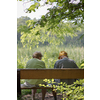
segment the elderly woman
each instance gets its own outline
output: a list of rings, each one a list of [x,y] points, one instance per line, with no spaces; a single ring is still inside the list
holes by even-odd
[[[33,58],[28,61],[26,65],[26,68],[30,68],[28,69],[33,68],[46,68],[45,65],[45,63],[40,59],[42,59],[42,55],[41,52],[35,51],[37,52],[34,52],[32,56]],[[22,86],[20,87],[26,87],[30,88],[35,86],[39,86],[37,85],[43,83],[45,84],[43,80],[41,79],[25,79],[25,83],[20,85]],[[44,100],[46,92],[46,89],[42,89],[42,100]],[[37,90],[38,89],[34,89],[34,91],[32,88],[33,99],[35,99],[35,94]]]

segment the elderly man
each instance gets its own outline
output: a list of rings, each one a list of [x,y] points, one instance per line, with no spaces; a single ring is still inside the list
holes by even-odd
[[[63,51],[62,50],[59,54],[58,60],[59,58],[58,62],[57,60],[54,66],[54,68],[78,68],[78,67],[74,61],[74,60],[69,59],[68,56],[67,52]],[[61,82],[66,82],[67,84],[68,85],[73,84],[74,81],[75,83],[76,79],[55,79],[54,81],[58,83]]]
[[[40,59],[42,59],[42,55],[41,52],[35,51],[37,52],[34,52],[32,57],[34,57],[28,61],[26,65],[26,68],[30,69],[31,68],[46,68],[45,65],[45,63]],[[27,87],[32,88],[30,87],[39,86],[37,85],[45,82],[41,79],[25,79],[25,83],[20,85],[22,86],[20,87]],[[44,100],[46,92],[46,89],[42,89],[42,100]],[[37,90],[35,88],[33,91],[32,89],[33,99],[35,99],[35,94]]]

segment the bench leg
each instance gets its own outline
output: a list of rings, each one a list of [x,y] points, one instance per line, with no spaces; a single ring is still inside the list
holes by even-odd
[[[42,89],[42,100],[44,100],[47,89]]]
[[[37,90],[38,89],[32,89],[32,100],[35,100],[35,94]]]
[[[56,94],[55,90],[54,92],[52,88],[52,93],[54,97],[54,100],[57,100]]]
[[[17,73],[17,97],[20,97],[21,96],[21,92],[20,81],[20,70],[18,70]]]

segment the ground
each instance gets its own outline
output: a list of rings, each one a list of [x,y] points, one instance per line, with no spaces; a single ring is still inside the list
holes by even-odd
[[[54,100],[54,98],[52,94],[52,93],[47,92],[44,100]],[[22,98],[22,100],[32,100],[32,95],[28,94],[27,95],[23,95]],[[42,94],[43,93],[36,93],[35,96],[36,99],[34,100],[41,100]],[[62,95],[60,94],[58,95],[57,96],[57,100],[62,100],[61,97],[62,99]]]

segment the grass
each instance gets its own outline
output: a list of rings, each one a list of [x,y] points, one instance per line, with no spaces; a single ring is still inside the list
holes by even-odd
[[[69,47],[65,46],[43,46],[45,47],[32,48],[31,50],[27,48],[21,48],[17,47],[17,68],[25,68],[26,62],[30,59],[32,58],[32,54],[36,51],[41,51],[43,55],[42,61],[43,60],[45,62],[46,68],[52,68],[54,67],[54,63],[58,60],[57,57],[58,59],[59,52],[63,50],[67,52],[70,59],[73,59],[80,68],[80,64],[84,58],[84,48],[82,47],[75,47],[67,46]]]

